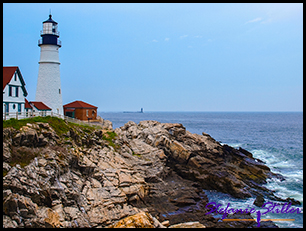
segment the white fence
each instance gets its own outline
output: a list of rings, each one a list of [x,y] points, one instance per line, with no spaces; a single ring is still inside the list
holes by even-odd
[[[70,117],[58,114],[51,111],[43,111],[39,112],[19,112],[3,113],[3,120],[8,120],[12,118],[17,119],[17,120],[22,119],[31,118],[39,116],[43,117],[48,116],[57,117],[68,121],[69,122],[77,123],[78,124],[89,125],[93,126],[92,125],[102,126],[102,124],[98,123],[92,123],[89,121],[84,121]]]

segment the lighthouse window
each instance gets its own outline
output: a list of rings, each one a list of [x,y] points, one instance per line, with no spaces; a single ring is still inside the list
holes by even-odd
[[[61,89],[59,89],[59,94],[61,94]]]
[[[49,34],[50,33],[51,35],[52,31],[52,23],[44,23],[43,28],[45,34]]]

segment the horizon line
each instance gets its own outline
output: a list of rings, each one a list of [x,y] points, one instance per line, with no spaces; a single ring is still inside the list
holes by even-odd
[[[146,111],[144,110],[142,114],[148,112],[146,113],[158,112],[158,113],[160,112],[165,113],[163,112],[170,113],[186,113],[190,112],[197,113],[303,113],[303,111],[195,111],[189,110],[191,111]],[[122,110],[110,110],[108,111],[98,111],[98,113],[123,113],[128,111]],[[128,112],[138,113],[141,111],[130,111]]]

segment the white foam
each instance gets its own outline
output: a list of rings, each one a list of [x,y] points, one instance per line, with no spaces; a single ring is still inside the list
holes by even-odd
[[[292,167],[295,166],[287,161],[279,161],[281,162],[276,162],[272,164],[274,168],[275,167],[282,168]]]
[[[275,162],[276,160],[275,156],[268,152],[263,150],[252,150],[251,153],[253,154],[254,158],[255,158],[259,159],[263,161],[267,164],[270,164]]]
[[[287,183],[279,182],[273,181],[275,182],[268,181],[268,183],[266,187],[271,190],[273,190],[275,191],[275,195],[280,197],[283,198],[289,198],[287,197],[293,198],[301,202],[303,202],[303,193],[300,192],[296,190],[291,190],[287,188]]]
[[[287,173],[283,173],[282,175],[291,180],[294,182],[298,182],[299,180],[303,181],[303,170],[298,170],[291,172]]]
[[[234,148],[238,148],[242,146],[242,143],[229,143],[226,145],[230,146]],[[220,144],[225,145],[223,143]]]

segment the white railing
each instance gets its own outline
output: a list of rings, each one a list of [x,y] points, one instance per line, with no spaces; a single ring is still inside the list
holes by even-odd
[[[66,120],[66,121],[84,125],[93,125],[102,126],[102,124],[98,123],[92,123],[89,121],[84,121],[70,117],[48,111],[42,111],[40,112],[17,112],[3,113],[3,121],[6,120],[13,118],[18,120],[21,119],[31,118],[39,116],[43,117],[48,116],[57,117]]]

